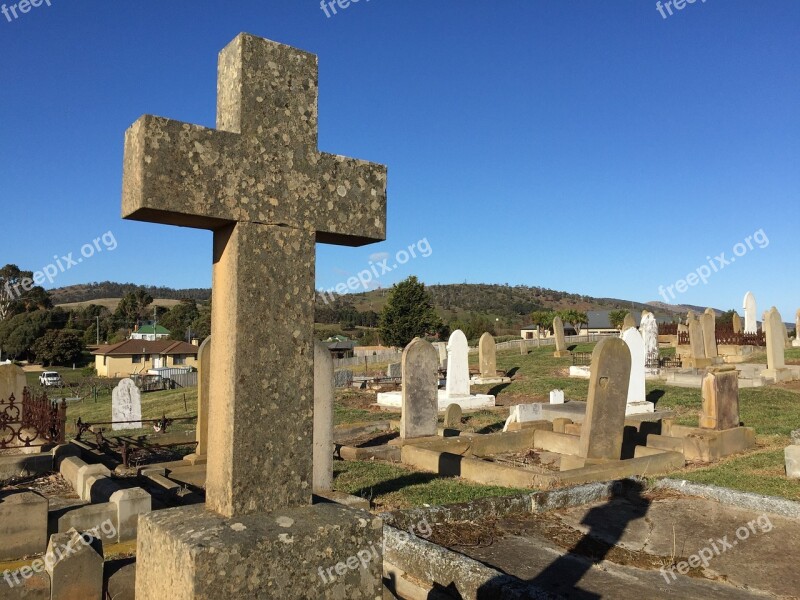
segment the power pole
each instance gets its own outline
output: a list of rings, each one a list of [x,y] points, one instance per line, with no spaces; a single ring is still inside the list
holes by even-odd
[[[96,316],[97,328],[97,344],[99,347],[100,339],[100,323],[99,325],[100,317],[98,316]]]

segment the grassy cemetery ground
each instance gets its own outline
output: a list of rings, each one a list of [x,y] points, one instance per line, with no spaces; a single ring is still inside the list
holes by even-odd
[[[713,465],[690,465],[670,477],[800,500],[800,482],[787,480],[784,475],[783,448],[790,443],[789,431],[800,427],[800,385],[795,383],[752,389],[742,389],[740,407],[742,422],[756,429],[758,448],[746,454],[730,457]],[[336,461],[335,466],[335,488],[371,499],[380,511],[426,504],[442,504],[466,501],[482,497],[509,495],[522,491],[481,485],[415,472],[399,464]],[[498,368],[511,372],[514,377],[513,383],[496,386],[481,386],[477,391],[495,393],[499,405],[504,407],[523,402],[548,401],[550,389],[563,389],[568,399],[586,400],[589,381],[567,377],[571,359],[555,359],[550,348],[534,348],[524,357],[513,351],[498,353]],[[700,390],[647,382],[648,397],[661,409],[674,410],[679,424],[697,425],[701,402]],[[401,418],[399,413],[381,411],[371,407],[375,400],[373,391],[339,390],[336,397],[335,422],[339,425]],[[183,389],[142,394],[143,419],[196,415],[197,388]],[[101,422],[111,420],[111,383],[99,385],[97,401],[91,395],[79,402],[70,404],[68,411],[68,433],[74,433],[74,422],[79,416],[85,422]],[[466,414],[461,430],[487,433],[500,430],[507,414],[507,408]],[[79,371],[58,369],[66,383],[78,383],[86,377]],[[787,362],[800,362],[800,348],[786,351]],[[579,344],[571,349],[581,352],[591,352],[594,344]],[[123,434],[130,435],[153,433],[152,426]],[[176,423],[172,431],[192,428],[194,423]],[[37,374],[29,373],[29,385],[37,384]],[[51,397],[57,396],[56,390],[49,390]],[[475,364],[477,355],[470,357]]]
[[[743,423],[756,429],[758,446],[754,451],[725,459],[712,465],[694,464],[670,475],[671,477],[758,493],[800,500],[800,482],[787,480],[784,474],[783,448],[790,443],[789,431],[800,428],[800,386],[796,383],[740,390],[740,412]],[[414,472],[400,465],[363,462],[336,462],[335,472],[337,489],[370,498],[380,508],[386,510],[424,504],[441,504],[465,501],[480,497],[514,494],[517,490],[476,485]],[[589,380],[569,379],[568,374],[571,358],[553,358],[553,347],[535,348],[525,357],[514,351],[498,353],[498,368],[513,373],[514,381],[510,384],[477,387],[472,390],[496,394],[498,404],[504,406],[533,401],[548,401],[551,389],[564,389],[567,399],[586,400]],[[656,403],[659,409],[676,411],[676,423],[697,426],[701,407],[700,389],[674,387],[658,382],[647,382],[648,399]],[[398,413],[377,412],[368,408],[375,395],[348,391],[337,393],[337,424],[400,418]],[[505,409],[466,414],[462,430],[485,433],[500,430],[507,414]],[[786,350],[787,362],[800,362],[800,349]],[[578,352],[591,352],[595,344],[579,344],[570,348]],[[477,365],[477,355],[473,355],[470,362]],[[765,358],[756,356],[756,362],[766,362]]]

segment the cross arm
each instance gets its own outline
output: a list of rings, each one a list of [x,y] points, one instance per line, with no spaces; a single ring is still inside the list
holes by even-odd
[[[231,181],[228,157],[233,156],[240,139],[237,134],[211,129],[154,116],[146,115],[137,120],[126,132],[125,143],[122,206],[122,218],[214,230],[232,221],[241,220],[240,204],[231,199],[236,198],[235,181]]]
[[[386,239],[386,212],[387,168],[383,165],[326,153],[320,153],[317,165],[320,197],[315,204],[315,226],[318,242],[340,245],[361,246]]]

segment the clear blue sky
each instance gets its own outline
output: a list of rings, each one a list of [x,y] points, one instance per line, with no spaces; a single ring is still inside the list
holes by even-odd
[[[120,220],[123,132],[143,113],[214,126],[217,53],[242,30],[314,52],[320,56],[320,149],[383,163],[389,166],[388,240],[359,249],[318,246],[317,286],[333,287],[388,253],[391,267],[398,251],[427,238],[431,256],[412,260],[378,280],[385,287],[413,273],[428,283],[477,282],[537,285],[584,294],[646,301],[722,252],[729,261],[737,244],[762,229],[770,244],[750,250],[707,280],[676,295],[674,301],[738,309],[748,288],[756,294],[760,311],[776,304],[788,322],[800,303],[800,4],[795,0],[699,0],[664,20],[650,0],[531,0],[483,1],[363,0],[327,19],[317,0],[159,1],[52,0],[10,22],[0,13],[0,197],[4,208],[0,261],[35,271],[111,230],[118,247],[100,252],[56,277],[50,287],[104,280],[184,287],[210,286],[211,233]]]

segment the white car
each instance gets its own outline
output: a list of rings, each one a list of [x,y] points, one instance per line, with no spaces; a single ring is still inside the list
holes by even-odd
[[[63,385],[62,379],[58,372],[50,371],[46,371],[41,373],[39,379],[40,384],[45,387],[59,386]]]

